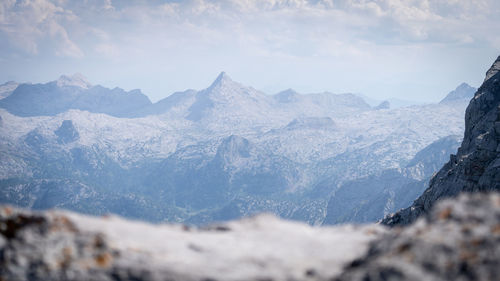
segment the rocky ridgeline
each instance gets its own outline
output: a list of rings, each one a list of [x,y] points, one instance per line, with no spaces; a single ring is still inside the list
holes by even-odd
[[[385,218],[382,223],[390,226],[410,224],[421,214],[428,212],[435,202],[443,198],[455,196],[461,192],[494,191],[500,191],[500,72],[500,56],[487,72],[485,80],[472,99],[466,111],[465,122],[465,131],[463,141],[456,155],[451,155],[450,160],[431,180],[428,188],[411,206]]]
[[[355,226],[350,225],[316,228],[300,223],[285,221],[266,215],[203,228],[191,228],[181,225],[153,225],[137,222],[127,221],[117,217],[89,217],[61,211],[48,211],[40,213],[7,207],[0,208],[0,280],[259,280],[493,280],[500,275],[500,195],[473,194],[440,203],[429,215],[407,228],[393,228],[389,230],[377,225]]]

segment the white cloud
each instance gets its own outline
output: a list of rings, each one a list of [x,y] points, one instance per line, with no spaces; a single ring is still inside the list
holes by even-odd
[[[367,41],[377,44],[412,44],[416,42],[429,43],[470,44],[478,40],[494,43],[496,39],[489,33],[500,28],[498,16],[500,4],[495,0],[335,0],[325,0],[310,1],[304,0],[191,0],[158,4],[146,1],[122,1],[117,9],[110,0],[63,1],[35,0],[15,1],[7,0],[0,4],[0,30],[5,33],[13,45],[32,54],[38,53],[40,43],[49,37],[60,42],[53,51],[62,56],[82,57],[84,52],[69,34],[76,33],[83,35],[87,32],[98,36],[95,42],[89,42],[91,50],[103,44],[119,46],[125,40],[131,44],[152,41],[169,45],[169,41],[213,45],[213,37],[229,42],[243,42],[247,40],[255,46],[244,46],[250,49],[266,48],[262,53],[290,52],[288,54],[315,55],[314,47],[306,47],[308,43],[343,45]],[[304,45],[300,51],[293,47],[294,43]],[[73,26],[68,26],[68,22],[78,22]]]
[[[82,50],[69,38],[68,33],[62,23],[75,20],[75,16],[71,11],[67,11],[61,7],[47,0],[25,0],[23,1],[3,1],[0,5],[0,31],[12,45],[30,54],[38,54],[40,44],[49,40],[56,40],[55,54],[64,56],[79,57],[83,56]]]
[[[23,1],[3,0],[0,4],[0,39],[9,43],[10,49],[0,45],[0,57],[6,59],[28,53],[37,58],[68,59],[65,63],[89,69],[98,68],[107,73],[130,70],[131,76],[156,71],[165,76],[184,72],[186,76],[200,76],[206,71],[234,70],[249,73],[274,69],[278,80],[280,74],[303,75],[301,68],[334,73],[345,78],[345,71],[363,71],[367,67],[374,73],[373,80],[397,77],[404,82],[403,73],[411,78],[415,77],[412,69],[426,60],[432,61],[448,55],[452,49],[454,54],[462,56],[496,52],[500,45],[500,1],[496,0],[200,0],[166,1],[122,0],[118,1],[104,0],[27,0]],[[303,84],[320,84],[320,80],[311,80]],[[189,83],[175,90],[197,86]],[[327,81],[332,81],[327,74],[319,74]],[[76,64],[70,59],[85,57]],[[405,63],[410,57],[412,63],[411,67]],[[417,74],[427,75],[420,69]],[[72,68],[72,72],[85,70]]]

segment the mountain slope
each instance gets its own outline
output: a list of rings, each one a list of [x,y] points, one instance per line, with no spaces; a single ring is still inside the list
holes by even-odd
[[[323,224],[332,224],[353,222],[354,223],[361,223],[374,222],[388,214],[405,207],[409,206],[425,189],[432,174],[437,171],[447,161],[450,154],[456,151],[461,141],[460,137],[456,136],[449,136],[444,138],[439,139],[417,153],[413,159],[402,169],[389,169],[377,174],[344,183],[331,197],[328,202],[327,213]]]
[[[19,83],[12,81],[10,81],[0,85],[0,99],[2,99],[8,97],[19,85]]]
[[[474,93],[478,90],[476,88],[472,87],[466,83],[461,83],[455,90],[450,92],[444,99],[440,101],[441,104],[446,103],[454,102],[458,100],[464,100],[464,99],[468,101],[473,97],[474,97]]]
[[[431,180],[429,187],[410,207],[402,210],[384,219],[381,223],[392,226],[409,224],[422,214],[428,212],[435,202],[443,198],[455,196],[461,192],[500,191],[500,69],[500,55],[487,73],[486,78],[481,87],[477,90],[466,111],[465,122],[465,131],[463,141],[456,155],[451,155],[450,160]]]
[[[138,90],[135,90],[127,92],[120,88],[108,89],[101,86],[92,86],[81,74],[76,74],[70,77],[63,75],[58,80],[44,84],[21,84],[8,96],[0,101],[0,107],[4,108],[16,115],[25,117],[38,116],[52,116],[73,109],[86,110],[90,112],[103,113],[119,117],[126,117],[132,112],[138,110],[151,104],[148,98]]]

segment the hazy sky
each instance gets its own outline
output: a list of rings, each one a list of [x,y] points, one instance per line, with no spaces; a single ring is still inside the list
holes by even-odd
[[[291,87],[302,93],[325,91],[362,93],[375,98],[391,97],[425,101],[437,101],[463,81],[479,87],[487,69],[500,53],[500,0],[494,0],[270,0],[196,0],[180,1],[44,0],[21,1],[0,0],[0,82],[15,81],[45,82],[56,79],[62,74],[83,73],[92,83],[112,87],[118,86],[128,90],[139,88],[154,101],[180,90],[189,88],[200,89],[208,87],[220,71],[226,71],[234,80],[271,94]]]

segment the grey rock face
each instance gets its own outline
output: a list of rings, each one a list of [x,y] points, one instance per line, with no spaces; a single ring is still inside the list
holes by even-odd
[[[500,55],[495,62],[489,70],[487,71],[486,76],[484,82],[485,82],[495,75],[500,71]]]
[[[388,225],[404,225],[412,222],[423,213],[427,213],[436,201],[446,197],[456,196],[459,192],[500,191],[500,75],[497,70],[500,63],[500,56],[487,73],[487,78],[483,84],[478,90],[466,110],[464,139],[456,155],[450,155],[450,161],[431,179],[429,187],[411,206],[385,218],[382,223]]]
[[[69,143],[75,141],[79,139],[79,134],[75,127],[74,126],[72,121],[70,120],[64,120],[59,128],[54,132],[58,137],[58,139],[57,139],[59,143]]]
[[[458,280],[497,280],[500,275],[500,195],[494,193],[488,196],[484,194],[463,194],[455,200],[447,200],[440,203],[425,217],[406,229],[395,228],[381,239],[372,243],[367,255],[352,262],[338,280]]]

